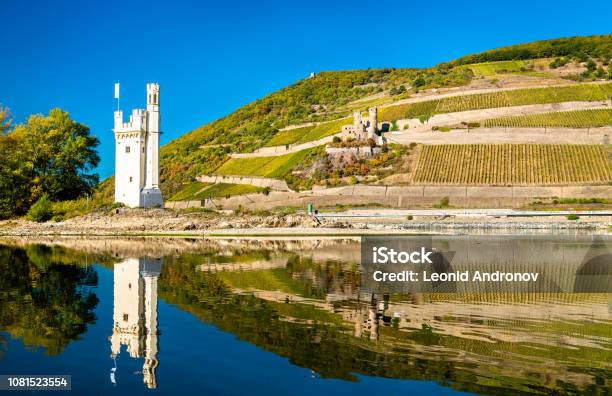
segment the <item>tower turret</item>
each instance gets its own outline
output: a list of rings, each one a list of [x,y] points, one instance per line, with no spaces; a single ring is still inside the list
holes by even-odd
[[[360,112],[359,111],[355,111],[353,114],[353,124],[356,126],[360,126],[362,123],[362,117]]]
[[[368,133],[368,138],[370,138],[375,139],[376,133],[378,129],[377,128],[377,107],[373,107],[369,109],[369,119],[367,131]]]

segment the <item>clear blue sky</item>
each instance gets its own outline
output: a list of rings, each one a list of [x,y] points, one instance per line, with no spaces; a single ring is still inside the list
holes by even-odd
[[[122,107],[127,114],[135,107],[145,107],[145,82],[158,81],[161,85],[163,143],[227,114],[245,104],[305,77],[312,71],[355,69],[373,67],[416,67],[429,66],[467,54],[516,43],[567,36],[612,33],[612,1],[565,2],[513,1],[303,1],[165,1],[55,1],[0,0],[0,27],[3,39],[0,60],[0,104],[10,108],[17,122],[23,122],[31,113],[47,113],[52,107],[59,107],[71,113],[73,118],[89,126],[101,141],[100,150],[102,161],[98,170],[103,178],[114,172],[113,111],[113,82],[122,84]]]

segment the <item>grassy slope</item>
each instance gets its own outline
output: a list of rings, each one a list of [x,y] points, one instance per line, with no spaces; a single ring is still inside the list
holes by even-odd
[[[468,56],[431,69],[393,69],[359,70],[321,73],[314,78],[302,80],[290,86],[244,106],[229,115],[186,134],[161,148],[161,176],[162,188],[168,195],[181,188],[183,182],[192,181],[196,175],[210,173],[225,162],[229,152],[249,152],[270,142],[283,126],[308,122],[319,122],[350,115],[353,108],[346,107],[348,103],[400,85],[410,86],[417,82],[423,88],[464,85],[470,81],[472,73],[465,68],[452,66],[495,61],[519,60],[544,57],[589,55],[598,57],[612,53],[612,35],[607,35],[554,40],[520,45]],[[311,131],[316,136],[334,133],[330,131],[320,134],[308,129],[302,136],[286,134],[284,141],[279,137],[281,144],[301,142],[311,138]],[[205,144],[229,144],[225,147],[200,148]],[[428,108],[415,114],[427,114]]]
[[[282,178],[298,163],[304,159],[313,149],[306,149],[298,152],[279,156],[265,157],[241,158],[233,158],[228,161],[213,173],[223,175],[260,176],[258,177]]]
[[[468,66],[468,67],[477,77],[494,75],[501,72],[517,72],[521,71],[521,68],[526,68],[526,63],[522,61],[518,60],[516,61],[510,61],[488,62],[481,63]]]
[[[274,136],[265,146],[268,147],[304,143],[320,139],[340,132],[343,125],[350,124],[354,121],[352,117],[348,117],[341,119],[323,123],[314,126],[310,126],[283,131]]]
[[[249,185],[223,183],[213,184],[198,182],[193,182],[188,184],[182,189],[172,196],[170,200],[175,201],[203,200],[207,198],[214,198],[255,193],[263,191],[263,188]]]

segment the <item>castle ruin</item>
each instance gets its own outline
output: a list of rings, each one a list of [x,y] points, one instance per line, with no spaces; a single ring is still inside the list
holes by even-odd
[[[353,124],[344,125],[342,128],[341,140],[346,141],[353,140],[366,142],[370,139],[372,139],[376,145],[383,145],[386,141],[379,132],[378,125],[378,116],[376,107],[371,107],[368,112],[368,119],[364,120],[360,111],[354,112],[353,119]]]

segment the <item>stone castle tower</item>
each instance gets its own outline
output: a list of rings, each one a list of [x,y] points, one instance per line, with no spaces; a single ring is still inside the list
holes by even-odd
[[[115,156],[115,201],[130,207],[163,207],[163,199],[159,184],[159,137],[161,133],[160,128],[160,93],[159,84],[150,82],[147,86],[147,109],[134,109],[127,123],[123,121],[123,112],[118,109],[114,114]]]
[[[367,133],[368,139],[375,139],[376,137],[376,133],[378,129],[377,124],[378,126],[377,107],[373,107],[369,109],[369,120],[367,128]]]
[[[353,124],[345,125],[342,128],[342,138],[345,140],[349,138],[359,141],[364,141],[372,138],[376,144],[381,145],[385,143],[385,140],[381,134],[378,134],[379,131],[378,126],[378,112],[376,107],[369,108],[367,121],[363,119],[361,112],[359,111],[354,112],[353,117]]]
[[[111,348],[111,357],[115,358],[120,354],[122,345],[126,345],[128,354],[132,358],[144,358],[143,369],[143,381],[148,388],[157,388],[156,370],[159,363],[157,359],[158,347],[157,296],[157,280],[161,272],[162,260],[144,257],[127,259],[114,265],[114,324],[112,334],[110,338]]]

